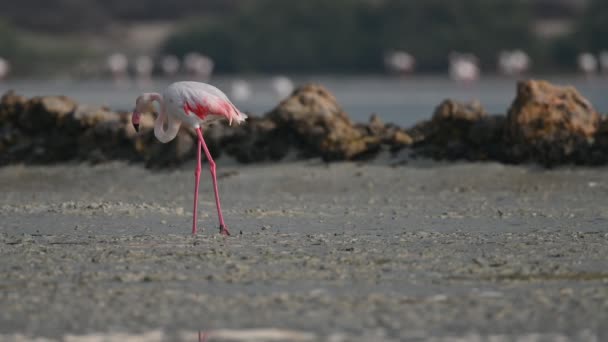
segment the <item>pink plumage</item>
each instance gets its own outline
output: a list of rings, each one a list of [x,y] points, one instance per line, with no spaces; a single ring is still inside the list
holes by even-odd
[[[183,109],[188,115],[192,113],[196,115],[200,120],[200,125],[210,121],[214,121],[223,118],[227,119],[230,123],[235,122],[239,124],[245,121],[247,116],[236,108],[236,107],[223,92],[211,85],[197,82],[178,82],[168,86],[165,96],[175,99],[178,103],[182,103]]]
[[[198,139],[197,158],[197,167],[195,171],[195,186],[192,233],[197,234],[197,219],[198,191],[200,178],[201,160],[201,148],[203,149],[209,162],[213,183],[221,234],[228,235],[230,234],[225,224],[222,214],[217,184],[216,167],[204,140],[201,127],[205,127],[207,123],[221,119],[226,119],[231,125],[234,121],[238,124],[245,122],[247,116],[236,108],[224,93],[212,85],[196,82],[177,82],[170,85],[162,94],[156,93],[143,93],[137,98],[132,117],[132,123],[138,132],[141,113],[152,101],[157,101],[160,106],[160,112],[155,122],[154,133],[159,141],[166,143],[174,139],[177,134],[182,123],[190,126],[196,131]]]

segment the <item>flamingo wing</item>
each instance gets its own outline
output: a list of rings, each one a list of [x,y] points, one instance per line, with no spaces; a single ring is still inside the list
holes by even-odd
[[[210,115],[222,116],[226,118],[231,125],[233,121],[240,123],[246,120],[247,115],[239,111],[237,107],[233,104],[223,92],[215,87],[207,84],[196,82],[178,82],[179,88],[179,93],[183,100],[184,111],[187,113],[193,113],[202,120],[206,119]]]

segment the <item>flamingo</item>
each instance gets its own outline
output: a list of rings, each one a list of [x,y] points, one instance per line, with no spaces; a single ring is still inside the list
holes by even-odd
[[[192,74],[194,78],[205,80],[209,80],[212,75],[214,67],[214,62],[210,57],[200,54],[196,52],[192,52],[184,55],[184,63],[186,70]]]
[[[239,102],[247,101],[251,96],[251,92],[252,94],[250,83],[245,80],[237,79],[232,82],[231,87],[231,94],[232,98]]]
[[[145,84],[149,82],[152,73],[154,69],[154,63],[151,57],[146,55],[141,55],[136,58],[134,65],[136,74],[139,81]]]
[[[272,87],[276,95],[281,99],[289,95],[293,91],[294,87],[294,85],[292,81],[286,76],[277,76],[272,79]]]
[[[455,52],[449,53],[449,74],[452,79],[456,81],[462,82],[469,83],[473,82],[479,79],[480,73],[479,63],[478,59],[475,55],[471,54],[464,54]]]
[[[188,125],[194,129],[198,137],[197,164],[195,171],[194,204],[192,230],[194,236],[197,232],[197,217],[198,195],[201,167],[201,146],[208,160],[214,188],[216,206],[218,215],[220,233],[226,236],[230,234],[223,218],[218,190],[216,172],[216,165],[210,153],[204,140],[201,127],[221,119],[228,119],[230,126],[234,120],[238,125],[248,119],[244,113],[240,112],[222,91],[211,85],[198,82],[175,82],[168,86],[162,95],[158,93],[143,93],[137,97],[135,108],[132,115],[132,124],[138,133],[141,113],[155,101],[160,105],[160,112],[155,122],[154,133],[157,139],[164,144],[175,138],[182,123]]]
[[[588,52],[587,52],[579,54],[577,62],[579,67],[587,77],[591,77],[593,74],[597,72],[598,66],[598,61],[596,57],[592,54]]]
[[[385,65],[389,71],[398,74],[404,75],[409,73],[413,71],[415,66],[415,58],[410,54],[404,51],[392,51],[385,54],[384,61]]]
[[[107,64],[113,77],[116,84],[122,83],[126,77],[128,65],[128,59],[124,54],[120,53],[115,53],[110,55],[107,60]]]
[[[498,65],[500,70],[504,75],[509,76],[515,76],[520,75],[524,73],[529,69],[530,65],[530,57],[523,51],[518,49],[511,51],[500,51],[498,59]]]
[[[172,77],[176,75],[179,70],[180,66],[180,62],[178,58],[176,56],[172,55],[166,55],[168,56],[164,56],[161,62],[161,67],[166,77]]]
[[[0,80],[4,79],[6,77],[10,70],[10,67],[9,62],[1,57],[0,58]]]

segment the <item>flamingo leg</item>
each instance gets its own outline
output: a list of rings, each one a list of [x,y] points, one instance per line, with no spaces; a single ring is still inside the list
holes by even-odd
[[[200,139],[198,143],[197,154],[197,163],[195,171],[195,181],[194,198],[193,217],[192,234],[195,235],[197,234],[197,216],[198,200],[199,188],[201,168],[201,149],[202,145]]]
[[[212,177],[213,185],[214,189],[216,206],[219,220],[219,224],[220,234],[228,236],[231,234],[225,224],[222,213],[217,183],[216,170],[216,165],[207,147],[203,137],[201,129],[197,127],[196,131],[199,138],[199,142],[201,143],[210,166],[210,170]]]

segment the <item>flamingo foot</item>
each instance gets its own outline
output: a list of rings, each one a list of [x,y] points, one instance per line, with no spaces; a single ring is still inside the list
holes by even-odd
[[[226,236],[230,236],[231,234],[228,229],[225,225],[220,225],[219,230],[220,230],[220,234]]]

